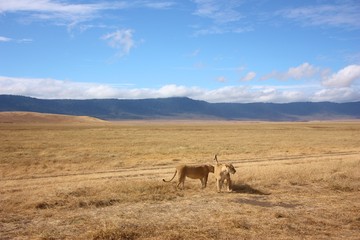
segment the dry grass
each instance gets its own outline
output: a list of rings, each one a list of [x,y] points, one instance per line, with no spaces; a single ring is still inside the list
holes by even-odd
[[[87,116],[78,116],[68,115],[54,114],[50,114],[31,112],[23,112],[0,112],[0,123],[27,123],[41,123],[45,124],[52,123],[58,124],[59,123],[69,123],[73,124],[86,123],[93,123],[91,124],[100,123],[105,123],[106,121],[91,117]]]
[[[360,122],[260,123],[211,122],[124,122],[107,124],[0,124],[0,150],[0,239],[330,239],[360,239],[360,233]],[[175,165],[182,163],[211,163],[214,153],[219,153],[219,161],[232,162],[238,171],[234,176],[234,193],[216,193],[214,178],[211,174],[207,189],[201,190],[199,180],[186,180],[185,190],[177,190],[174,183],[165,184],[160,179],[172,177]]]

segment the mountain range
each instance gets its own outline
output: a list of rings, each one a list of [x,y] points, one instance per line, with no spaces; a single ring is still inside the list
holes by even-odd
[[[323,120],[360,119],[360,102],[339,103],[325,102],[303,102],[285,103],[281,104],[277,103],[211,103],[203,101],[195,100],[185,97],[179,97],[152,99],[122,100],[120,99],[95,99],[79,100],[57,99],[39,99],[30,97],[10,95],[0,95],[0,111],[20,111],[44,113],[62,114],[80,116],[88,116],[107,120],[144,119],[202,119],[235,120],[276,121],[298,121]]]

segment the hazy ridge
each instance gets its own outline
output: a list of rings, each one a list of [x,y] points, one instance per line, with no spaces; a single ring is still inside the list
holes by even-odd
[[[275,103],[210,103],[183,97],[151,99],[126,100],[116,99],[98,99],[76,100],[58,99],[52,100],[10,95],[0,95],[0,111],[20,111],[70,115],[81,116],[88,116],[108,120],[143,119],[208,119],[231,120],[253,120],[276,121],[292,121],[325,120],[360,119],[360,102],[339,103],[325,102],[300,102],[279,104]]]

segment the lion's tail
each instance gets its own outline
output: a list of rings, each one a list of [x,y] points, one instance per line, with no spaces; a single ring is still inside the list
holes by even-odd
[[[177,170],[175,170],[174,176],[169,180],[168,181],[164,179],[162,180],[165,182],[171,182],[175,177],[177,173]]]

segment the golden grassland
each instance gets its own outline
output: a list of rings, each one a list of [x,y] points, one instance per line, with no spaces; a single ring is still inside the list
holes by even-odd
[[[294,123],[240,122],[204,122],[176,121],[136,122],[45,124],[0,123],[0,239],[360,239],[360,122],[316,122]],[[163,183],[162,178],[170,179],[177,164],[213,163],[213,156],[217,153],[220,162],[232,163],[238,171],[232,177],[234,184],[233,193],[217,193],[214,176],[210,173],[208,187],[202,191],[200,181],[187,179],[184,190],[175,189],[175,183]]]
[[[103,122],[105,121],[99,119],[87,116],[76,116],[70,115],[54,114],[50,114],[31,112],[12,111],[10,112],[0,112],[0,123],[30,123],[28,122],[35,123],[57,123],[55,124],[62,123],[96,123]]]

